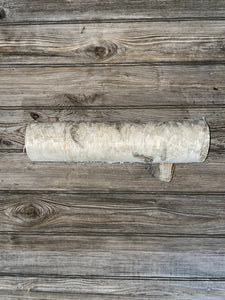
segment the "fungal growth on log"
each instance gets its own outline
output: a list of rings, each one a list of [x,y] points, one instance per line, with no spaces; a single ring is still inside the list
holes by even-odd
[[[168,182],[171,181],[174,167],[174,163],[180,163],[203,162],[206,158],[209,150],[210,136],[209,128],[205,120],[187,120],[182,122],[159,122],[137,123],[126,122],[114,123],[81,122],[77,123],[73,122],[62,122],[32,123],[28,125],[26,129],[25,142],[26,151],[28,156],[32,161],[59,162],[93,162],[122,163],[126,162],[133,163],[159,164],[158,170],[151,173],[162,181]]]

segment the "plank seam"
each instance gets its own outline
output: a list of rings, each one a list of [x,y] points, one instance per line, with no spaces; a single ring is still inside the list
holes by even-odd
[[[219,281],[223,282],[225,281],[225,277],[166,277],[148,276],[150,277],[144,276],[112,276],[90,275],[59,275],[51,273],[43,275],[38,273],[34,274],[14,273],[1,272],[0,277],[9,277],[16,278],[14,277],[29,278],[27,277],[35,278],[33,277],[40,278],[48,278],[48,280],[50,275],[52,277],[50,278],[61,279],[87,279],[93,280],[97,279],[114,280],[144,280],[155,281],[153,280],[159,281],[157,280],[168,281]]]
[[[123,18],[95,19],[97,20],[91,19],[67,20],[51,21],[14,21],[7,21],[0,23],[0,26],[18,26],[35,25],[39,25],[68,24],[86,24],[107,23],[129,23],[140,22],[138,23],[145,22],[155,23],[162,22],[180,22],[185,21],[183,22],[202,21],[224,21],[225,17],[211,17],[207,16],[209,17],[188,17],[168,18],[164,18],[160,17],[156,18]]]
[[[82,236],[89,237],[126,237],[130,236],[139,238],[137,237],[161,238],[167,238],[188,239],[219,239],[224,240],[225,238],[225,234],[171,234],[149,233],[145,233],[125,232],[122,233],[118,232],[92,232],[88,231],[76,232],[77,231],[69,232],[57,232],[37,231],[39,232],[33,231],[25,231],[21,233],[22,232],[11,231],[3,232],[5,231],[0,231],[0,235],[5,236],[11,235],[18,236],[49,236],[70,237],[84,237]]]
[[[203,108],[203,109],[224,108],[225,110],[225,104],[213,104],[203,105],[199,104],[189,105],[184,104],[182,105],[170,105],[166,104],[164,105],[145,105],[137,106],[139,105],[119,106],[109,106],[103,105],[93,106],[95,105],[90,106],[86,105],[72,106],[59,106],[55,107],[51,106],[0,106],[0,110],[27,110],[25,111],[34,110],[56,110],[56,109],[60,111],[67,110],[101,110],[105,109],[120,110],[125,110],[140,109],[138,110],[147,109],[171,109],[175,110],[186,109],[199,109]]]
[[[0,64],[0,68],[69,68],[75,68],[100,67],[102,68],[107,67],[118,67],[141,66],[139,67],[148,66],[165,66],[169,65],[176,66],[194,66],[199,65],[203,66],[208,65],[225,65],[225,60],[191,60],[189,61],[157,61],[135,62],[113,63],[80,63],[70,64],[72,63],[66,64],[17,64],[13,63],[5,64]]]
[[[205,192],[193,191],[195,192],[187,191],[135,191],[131,190],[117,191],[112,190],[112,191],[107,192],[100,190],[87,190],[83,191],[63,190],[57,190],[59,191],[53,190],[21,190],[1,190],[0,188],[0,194],[10,194],[14,195],[23,194],[29,194],[34,195],[39,194],[46,195],[50,194],[61,195],[65,195],[69,194],[74,195],[89,195],[89,194],[93,195],[93,194],[97,195],[101,194],[102,195],[108,195],[112,194],[123,195],[127,194],[127,195],[131,194],[138,195],[172,195],[170,196],[176,195],[183,196],[187,195],[187,196],[191,195],[196,196],[200,195],[205,196],[203,195],[211,196],[224,196],[225,194],[225,190],[221,192],[222,191],[216,192]]]

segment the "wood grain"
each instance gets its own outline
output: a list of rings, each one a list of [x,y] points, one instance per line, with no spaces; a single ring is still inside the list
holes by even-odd
[[[0,253],[1,275],[7,275],[11,273],[27,275],[70,276],[112,276],[121,277],[138,276],[139,278],[164,277],[201,278],[210,279],[224,277],[225,261],[225,238],[185,238],[150,237],[147,235],[98,235],[57,235],[31,234],[27,235],[13,234],[0,235]]]
[[[57,109],[48,109],[35,107],[25,108],[21,107],[9,109],[0,108],[0,150],[22,150],[24,147],[26,125],[31,122],[37,121],[41,122],[60,121],[71,121],[75,122],[82,121],[112,122],[129,121],[137,122],[160,121],[181,121],[185,119],[201,119],[205,117],[210,127],[211,135],[210,155],[224,155],[225,143],[225,137],[224,133],[225,127],[225,105],[223,106],[201,106],[203,107],[187,106],[179,107],[179,106],[152,108],[144,109],[146,108],[113,108],[115,109],[97,107],[93,108],[79,107],[60,107]]]
[[[163,64],[151,64],[140,66],[124,66],[119,65],[100,67],[55,67],[33,68],[29,67],[13,68],[0,68],[0,84],[1,88],[0,99],[0,106],[48,106],[54,107],[63,106],[98,106],[117,107],[132,106],[139,107],[155,105],[215,105],[225,105],[225,65],[221,64],[209,64],[205,65],[197,64],[183,64],[179,65]]]
[[[61,233],[85,233],[89,232],[96,233],[114,233],[168,235],[166,236],[181,235],[200,235],[225,234],[225,203],[223,194],[162,194],[158,193],[138,194],[123,193],[111,194],[73,194],[67,193],[51,194],[32,192],[20,193],[0,193],[0,229],[1,233],[16,232],[27,234],[33,232],[48,234],[56,232]]]
[[[205,61],[210,60],[221,61],[225,61],[225,21],[197,21],[189,22],[156,22],[105,23],[60,24],[44,25],[6,26],[1,28],[0,35],[0,58],[1,64],[49,64],[53,65],[62,64],[109,63],[149,62],[166,61]]]
[[[145,164],[137,163],[131,164],[127,163],[121,164],[91,163],[51,163],[31,162],[25,154],[19,153],[1,153],[0,160],[1,170],[0,174],[1,190],[50,190],[63,191],[67,190],[76,191],[103,191],[107,192],[124,191],[150,192],[155,191],[181,191],[208,192],[210,186],[210,192],[224,192],[224,179],[225,177],[224,158],[208,158],[205,163],[182,164],[176,164],[175,175],[171,183],[163,183],[152,177],[149,173],[152,167]]]
[[[225,153],[225,109],[225,1],[197,0],[130,1],[106,0],[56,0],[47,3],[43,0],[0,0],[0,151],[0,270],[0,298],[4,300],[21,299],[147,299],[201,299],[220,300],[224,299],[225,243],[225,209],[224,205]],[[153,167],[144,164],[58,163],[32,163],[23,152],[25,127],[29,122],[74,121],[131,121],[200,119],[205,116],[211,128],[211,144],[209,157],[205,163],[177,165],[173,181],[169,184],[160,182],[149,175]]]
[[[125,0],[121,1],[117,0],[104,0],[97,2],[94,0],[88,0],[84,1],[80,0],[57,0],[46,3],[46,1],[42,0],[37,1],[33,0],[1,0],[1,22],[18,22],[31,21],[35,22],[46,21],[73,21],[86,19],[87,20],[101,20],[136,19],[143,19],[147,18],[152,19],[164,18],[162,19],[173,18],[208,18],[212,17],[216,18],[220,17],[223,18],[225,11],[225,5],[223,0],[219,0],[215,1],[205,0],[204,3],[200,0],[180,0],[150,1],[146,0],[140,1],[137,0],[133,1]]]
[[[142,299],[146,300],[153,299],[173,299],[177,300],[184,299],[194,300],[199,299],[221,300],[225,292],[224,281],[197,281],[190,280],[186,281],[166,280],[150,280],[144,279],[140,280],[136,279],[126,280],[128,279],[107,278],[109,279],[99,278],[92,279],[84,278],[70,278],[38,277],[32,276],[24,277],[16,275],[18,276],[12,277],[6,276],[0,277],[0,281],[1,289],[0,293],[1,299],[23,299],[22,297],[26,297],[26,299],[80,299],[111,299],[133,299],[137,300]]]

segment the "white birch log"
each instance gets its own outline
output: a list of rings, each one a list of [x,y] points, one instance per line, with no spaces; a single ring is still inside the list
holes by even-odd
[[[168,166],[165,163],[170,163],[171,168],[173,163],[179,163],[202,162],[206,159],[209,147],[210,137],[209,128],[205,120],[189,121],[180,122],[149,122],[144,124],[134,123],[102,123],[82,122],[78,123],[68,122],[42,123],[33,123],[27,126],[25,138],[25,145],[27,154],[30,159],[34,161],[89,162],[106,162],[111,163],[122,162],[163,163],[168,170]],[[161,167],[162,174],[165,168]]]
[[[100,123],[82,122],[78,123],[66,122],[44,123],[33,123],[27,126],[25,140],[25,145],[27,153],[30,159],[34,161],[66,161],[87,162],[96,161],[112,163],[119,162],[146,162],[159,163],[163,162],[178,163],[203,162],[207,156],[209,145],[209,129],[207,123],[202,120],[197,121],[169,122],[150,122],[145,124],[131,123],[114,123],[110,124],[106,123]]]

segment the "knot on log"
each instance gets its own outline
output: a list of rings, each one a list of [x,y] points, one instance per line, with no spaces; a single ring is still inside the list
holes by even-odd
[[[100,41],[96,44],[92,44],[87,46],[85,50],[85,51],[88,56],[97,60],[106,60],[117,54],[118,50],[118,48],[116,44],[112,42],[108,41]]]
[[[47,222],[45,221],[54,215],[54,209],[47,204],[40,201],[36,202],[34,202],[18,203],[8,209],[5,212],[8,217],[12,217],[16,222],[23,226],[28,226],[41,225]]]

